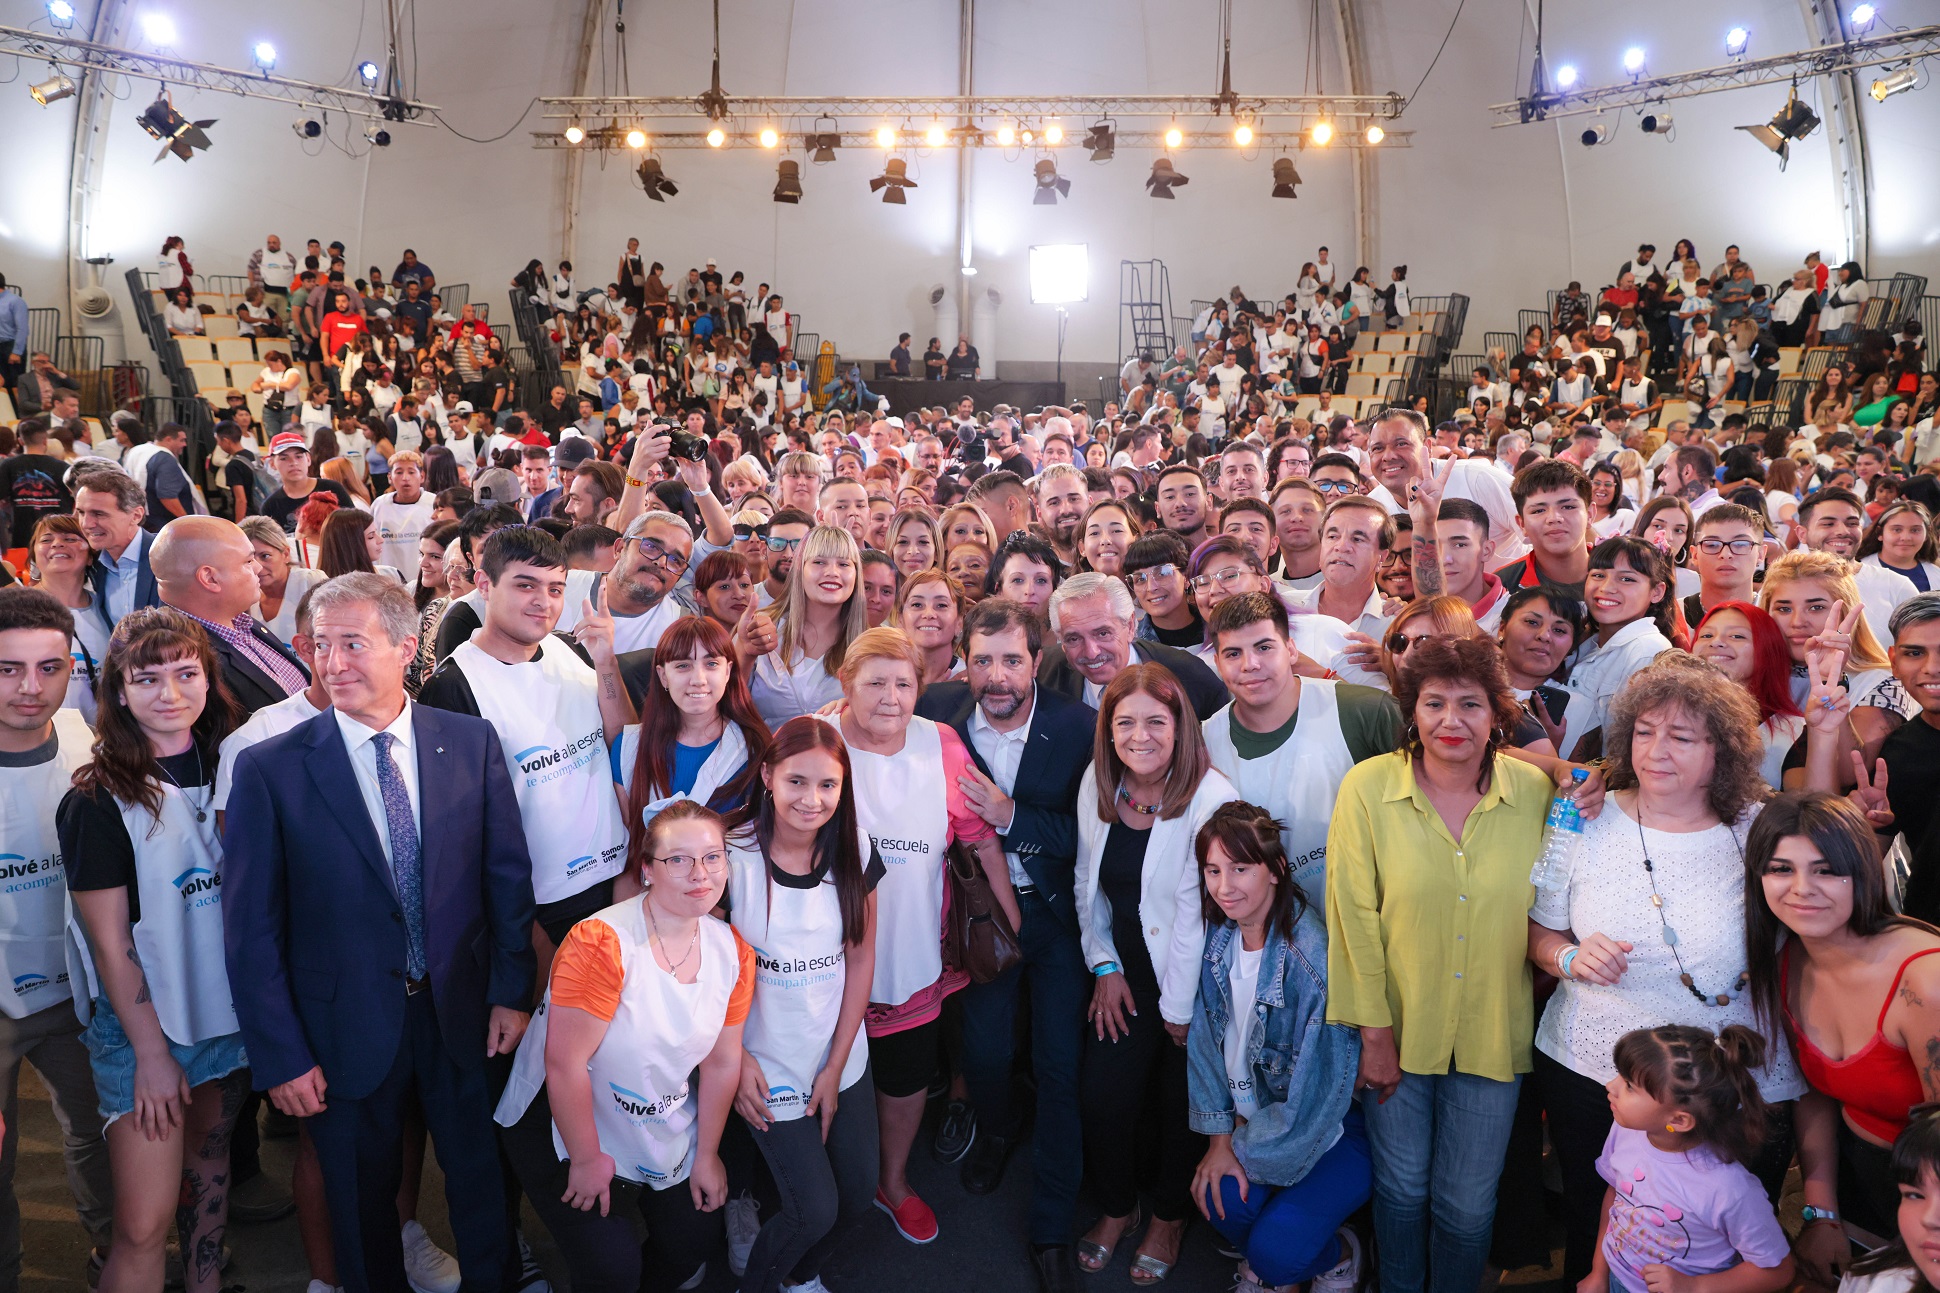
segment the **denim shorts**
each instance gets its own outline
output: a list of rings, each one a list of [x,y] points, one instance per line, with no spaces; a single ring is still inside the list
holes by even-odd
[[[100,1115],[106,1123],[133,1112],[137,1059],[131,1042],[105,996],[94,999],[92,1020],[83,1033],[97,1089]],[[247,1067],[248,1062],[240,1033],[214,1038],[189,1047],[169,1042],[169,1049],[192,1089]]]

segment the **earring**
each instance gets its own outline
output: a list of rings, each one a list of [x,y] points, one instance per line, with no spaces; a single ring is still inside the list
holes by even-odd
[[[1666,1122],[1666,1132],[1675,1132],[1674,1124]]]

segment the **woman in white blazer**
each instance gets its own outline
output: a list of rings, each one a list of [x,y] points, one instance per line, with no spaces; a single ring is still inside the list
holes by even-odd
[[[1204,1141],[1188,1127],[1186,1037],[1195,1001],[1206,928],[1199,889],[1193,840],[1216,808],[1239,797],[1231,783],[1211,766],[1200,725],[1177,678],[1161,665],[1137,664],[1119,673],[1102,694],[1093,762],[1078,791],[1075,891],[1084,956],[1095,977],[1081,1086],[1086,1166],[1105,1213],[1078,1244],[1078,1263],[1090,1272],[1104,1269],[1120,1237],[1140,1224],[1136,1164],[1141,1141],[1155,1147],[1161,1169],[1151,1202],[1152,1221],[1132,1263],[1143,1284],[1163,1279],[1177,1259],[1190,1212],[1190,1180]],[[1157,1122],[1144,1117],[1148,1094],[1156,1092]]]

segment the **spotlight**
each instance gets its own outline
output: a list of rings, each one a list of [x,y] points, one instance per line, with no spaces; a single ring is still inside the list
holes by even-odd
[[[1015,144],[1017,136],[1015,127],[1009,123],[999,125],[996,134],[997,141],[1000,147],[1009,148]]]
[[[1385,139],[1385,131],[1379,124],[1370,124],[1365,133],[1365,140],[1370,145],[1378,145]]]
[[[380,148],[388,147],[391,143],[391,134],[385,129],[374,122],[367,126],[364,132],[364,138],[375,147]]]
[[[842,140],[838,132],[808,134],[805,138],[805,146],[812,151],[811,161],[818,163],[833,161],[836,155],[836,150]]]
[[[774,127],[764,126],[758,133],[758,143],[764,148],[773,148],[777,146],[780,138],[779,133]]]
[[[1062,125],[1055,120],[1046,124],[1043,128],[1043,138],[1046,145],[1055,146],[1062,144],[1064,136]]]
[[[1622,57],[1622,64],[1625,71],[1634,77],[1639,76],[1645,70],[1646,62],[1646,51],[1641,47],[1631,47],[1625,51]]]
[[[628,130],[625,136],[625,141],[628,147],[636,150],[646,147],[647,137],[645,132],[636,127]]]
[[[167,15],[158,13],[150,13],[142,17],[141,24],[145,38],[150,44],[164,48],[173,46],[178,38],[177,29],[172,19]]]
[[[664,202],[666,196],[678,196],[678,186],[664,174],[661,163],[656,157],[644,157],[635,172],[646,195],[653,201]]]
[[[255,64],[264,71],[271,70],[276,65],[277,53],[275,46],[267,41],[262,41],[255,44],[252,51]]]
[[[585,131],[579,123],[575,122],[567,127],[563,135],[569,144],[577,145],[583,142],[585,138]]]
[[[1183,144],[1184,138],[1183,132],[1180,127],[1175,124],[1168,126],[1164,133],[1163,137],[1165,144],[1168,148],[1178,148]]]
[[[1853,8],[1848,17],[1849,24],[1856,35],[1868,31],[1878,17],[1876,6],[1870,3],[1861,3]]]
[[[1095,162],[1112,160],[1115,149],[1115,131],[1108,122],[1101,122],[1088,128],[1084,141],[1084,147],[1090,151],[1090,160]]]
[[[1558,69],[1555,75],[1555,84],[1559,90],[1567,91],[1575,85],[1579,76],[1577,68],[1573,65],[1564,65]]]
[[[725,132],[720,126],[714,126],[707,131],[705,138],[709,146],[717,149],[723,146],[727,137]]]
[[[75,81],[63,74],[56,72],[53,76],[42,82],[30,86],[30,92],[34,100],[42,106],[73,96],[76,92]]]
[[[1069,196],[1070,181],[1059,176],[1053,159],[1046,157],[1037,161],[1034,168],[1036,188],[1033,199],[1033,205],[1055,205],[1059,197]]]
[[[1671,116],[1659,114],[1646,114],[1641,119],[1641,128],[1646,133],[1668,135],[1672,132],[1674,124]]]
[[[882,191],[882,201],[887,204],[906,205],[905,189],[919,186],[907,177],[905,159],[892,157],[886,161],[884,174],[869,180],[871,192]]]
[[[1318,122],[1311,128],[1310,135],[1312,142],[1317,146],[1325,146],[1329,144],[1334,136],[1334,129],[1329,122],[1323,120]]]
[[[886,149],[894,147],[896,142],[896,132],[892,126],[880,126],[875,133],[875,140],[879,147]]]
[[[205,129],[215,124],[215,119],[189,121],[174,109],[165,93],[140,114],[137,121],[151,137],[163,141],[164,146],[154,160],[158,162],[171,152],[187,163],[197,149],[206,150],[212,145]]]
[[[1172,188],[1186,184],[1189,178],[1176,172],[1169,158],[1162,156],[1154,162],[1150,175],[1145,184],[1151,197],[1173,201]]]
[[[1869,93],[1875,100],[1882,103],[1893,95],[1915,88],[1918,78],[1918,68],[1912,65],[1908,65],[1872,82]]]
[[[1789,159],[1789,143],[1806,137],[1819,126],[1820,120],[1809,106],[1799,101],[1794,88],[1786,104],[1771,120],[1769,124],[1736,127],[1750,135],[1779,156],[1782,170]]]
[[[940,148],[947,142],[947,132],[941,124],[932,122],[927,128],[924,137],[926,145],[931,148]]]
[[[1297,199],[1296,186],[1303,181],[1298,174],[1293,161],[1290,157],[1282,156],[1273,160],[1272,171],[1274,184],[1271,196],[1275,198]]]
[[[380,66],[373,61],[367,60],[359,64],[357,71],[360,79],[367,85],[375,85],[380,78],[381,72]]]
[[[1749,40],[1749,30],[1742,26],[1734,26],[1725,35],[1725,52],[1728,57],[1740,57],[1746,53]]]
[[[1023,145],[1030,146],[1035,140],[1035,136],[1034,132],[1028,129],[1024,129],[1021,133],[1020,138]]]
[[[47,7],[50,23],[57,28],[72,28],[75,16],[74,5],[67,0],[49,0]]]
[[[1246,147],[1252,144],[1255,137],[1255,132],[1249,124],[1241,123],[1235,127],[1233,134],[1234,143],[1240,147]]]
[[[1610,141],[1614,133],[1611,126],[1606,122],[1601,122],[1583,130],[1580,137],[1582,144],[1587,147],[1591,147],[1604,144]]]
[[[292,131],[301,140],[317,139],[322,134],[322,125],[318,120],[311,118],[300,118],[292,123]]]
[[[773,191],[773,201],[777,203],[799,204],[803,192],[801,183],[799,162],[792,159],[783,159],[778,164],[778,179]]]
[[[976,277],[979,271],[976,267],[967,265],[960,268],[960,274],[964,277]]]

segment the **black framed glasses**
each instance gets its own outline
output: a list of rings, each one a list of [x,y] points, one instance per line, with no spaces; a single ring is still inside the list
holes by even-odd
[[[1338,494],[1344,496],[1356,493],[1355,482],[1332,480],[1312,480],[1312,485],[1319,492],[1323,494]]]
[[[1699,540],[1696,547],[1708,555],[1716,556],[1728,549],[1734,555],[1742,557],[1752,555],[1761,545],[1755,540],[1741,537],[1729,541],[1713,537]]]
[[[769,534],[769,527],[765,525],[756,525],[741,523],[737,523],[732,526],[734,535],[737,540],[755,539],[766,540]]]
[[[658,564],[670,570],[680,571],[685,569],[688,563],[688,555],[667,547],[656,541],[640,535],[621,541],[634,544],[639,548],[642,560],[649,565]]]
[[[1412,635],[1396,632],[1389,635],[1385,644],[1392,655],[1403,655],[1413,645],[1427,640],[1437,634],[1428,632]]]

